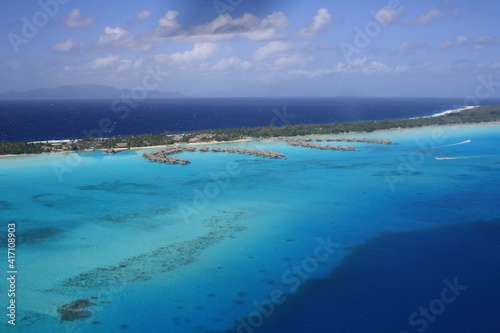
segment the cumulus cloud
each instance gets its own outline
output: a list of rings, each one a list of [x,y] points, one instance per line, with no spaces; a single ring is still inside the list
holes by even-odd
[[[192,27],[183,32],[183,35],[188,36],[196,36],[200,37],[207,36],[224,39],[229,39],[237,37],[245,37],[251,40],[263,40],[275,37],[276,29],[285,27],[288,23],[286,16],[280,12],[276,12],[262,19],[257,18],[255,15],[247,13],[240,18],[233,18],[228,14],[223,15],[218,17],[209,23]]]
[[[466,36],[458,36],[453,40],[446,40],[440,45],[440,49],[445,50],[460,46],[464,46],[469,48],[473,50],[479,51],[491,45],[496,45],[500,44],[500,38],[488,35],[484,35],[473,40],[470,39]]]
[[[425,48],[425,44],[419,43],[411,43],[405,42],[401,44],[400,44],[394,52],[394,54],[401,55],[410,55],[414,54],[420,49],[421,49]]]
[[[306,65],[312,61],[312,57],[305,57],[301,55],[295,54],[291,54],[293,55],[284,55],[277,58],[271,66],[272,71],[273,70],[279,70],[292,67],[293,68],[298,68],[306,66]]]
[[[408,23],[408,25],[414,26],[429,25],[437,19],[452,16],[458,16],[461,12],[461,8],[456,8],[447,10],[447,9],[434,8],[424,14],[419,15],[413,20]]]
[[[247,61],[243,61],[237,57],[229,57],[231,58],[227,58],[220,60],[216,65],[212,66],[212,70],[217,71],[224,71],[229,69],[234,70],[232,69],[241,70],[247,70],[251,68],[252,64],[251,63]]]
[[[332,16],[326,8],[322,8],[318,10],[317,15],[313,19],[310,25],[304,28],[299,31],[299,35],[305,37],[315,37],[319,33],[324,32],[332,23],[333,25],[333,20]]]
[[[90,62],[86,68],[88,71],[88,67],[89,68],[94,71],[109,73],[121,73],[129,71],[137,70],[143,66],[144,60],[142,57],[135,60],[124,59],[118,55],[111,55],[111,54],[105,57],[101,57],[97,58]],[[75,70],[84,70],[83,68],[79,68],[68,66],[64,68],[66,71]]]
[[[255,60],[260,61],[265,59],[269,57],[270,55],[286,51],[290,49],[291,45],[287,43],[280,41],[274,41],[272,42],[271,42],[267,45],[260,48],[256,51],[254,53],[252,56]]]
[[[93,23],[93,19],[91,15],[86,15],[82,16],[79,9],[78,8],[73,10],[67,15],[63,18],[62,22],[66,27],[73,28],[88,26]]]
[[[481,50],[488,46],[492,45],[496,45],[500,44],[500,38],[495,37],[487,35],[486,36],[482,36],[478,38],[473,42],[472,47],[473,50]]]
[[[119,48],[137,51],[146,51],[157,45],[165,43],[168,39],[172,39],[197,43],[215,43],[221,41],[241,38],[245,38],[251,40],[269,40],[278,38],[278,29],[288,26],[288,18],[281,12],[276,12],[265,17],[261,18],[248,13],[239,18],[234,18],[229,14],[222,15],[207,23],[187,27],[183,27],[179,24],[178,19],[180,12],[169,10],[159,19],[156,28],[139,35],[133,35],[128,31],[121,27],[117,27],[113,28],[109,26],[105,27],[104,32],[100,37],[97,44],[100,48],[106,50]]]
[[[143,59],[142,57],[134,61],[126,59],[121,59],[120,62],[116,68],[117,72],[122,72],[126,71],[130,69],[137,69],[141,67],[143,63]]]
[[[92,61],[89,65],[92,70],[100,70],[107,69],[110,67],[115,66],[119,64],[121,60],[121,57],[117,55],[109,55],[107,56],[98,58]]]
[[[160,62],[167,62],[171,64],[180,63],[189,63],[200,62],[208,59],[222,52],[223,51],[222,47],[218,44],[214,43],[196,43],[191,50],[187,50],[183,52],[179,52],[168,55],[166,54],[159,54],[155,55],[155,59]]]
[[[136,19],[140,20],[143,19],[148,18],[151,14],[152,13],[148,10],[144,9],[137,12],[136,13]]]
[[[81,47],[86,43],[82,42],[78,42],[73,39],[68,39],[67,41],[59,43],[56,44],[51,47],[51,50],[59,52],[69,52],[77,48]]]
[[[179,29],[181,27],[180,25],[176,20],[179,15],[179,11],[176,11],[168,10],[163,17],[158,20],[158,23],[157,32],[163,34],[167,36]]]
[[[124,28],[118,27],[113,28],[109,26],[105,26],[104,32],[98,39],[97,45],[105,49],[126,49],[136,51],[146,51],[150,49],[153,45],[149,43],[145,43],[141,41]]]
[[[276,12],[264,18],[259,18],[252,14],[247,13],[240,18],[232,18],[231,14],[226,14],[219,16],[210,22],[203,24],[192,26],[182,29],[177,20],[178,12],[169,10],[159,22],[158,26],[153,32],[147,33],[143,36],[144,40],[152,41],[167,38],[174,38],[197,42],[214,42],[242,37],[252,40],[260,40],[271,39],[275,37],[277,29],[285,27],[288,23],[287,17],[282,12]]]
[[[447,40],[443,42],[440,46],[440,49],[445,50],[458,46],[465,44],[469,39],[467,36],[455,36],[457,37],[453,40]]]
[[[385,6],[381,8],[374,14],[375,21],[376,20],[381,26],[386,26],[395,22],[402,16],[402,11],[389,6]]]

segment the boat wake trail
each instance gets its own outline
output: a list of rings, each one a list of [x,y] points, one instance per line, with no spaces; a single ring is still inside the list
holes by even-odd
[[[488,157],[499,156],[497,155],[480,155],[478,156],[473,156],[455,157],[434,157],[435,160],[449,160],[464,159],[479,158]]]
[[[471,139],[468,139],[468,140],[461,142],[453,144],[446,145],[435,147],[438,148],[447,147],[452,146],[464,144],[472,142],[471,141]]]

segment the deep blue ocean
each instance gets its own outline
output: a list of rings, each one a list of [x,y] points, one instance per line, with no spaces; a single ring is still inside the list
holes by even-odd
[[[332,151],[288,146],[284,140],[256,140],[220,144],[216,146],[281,151],[288,159],[268,159],[247,155],[209,152],[185,152],[175,155],[193,162],[185,166],[147,162],[141,155],[155,148],[123,151],[113,155],[99,151],[0,157],[0,252],[5,253],[8,225],[16,224],[17,317],[16,328],[7,323],[6,310],[1,310],[0,331],[28,333],[107,333],[112,332],[149,333],[500,333],[500,186],[500,123],[451,126],[442,126],[342,134],[346,137],[390,139],[398,145],[353,142],[358,151]],[[0,102],[0,132],[3,140],[45,140],[81,136],[82,131],[100,131],[99,121],[116,127],[102,136],[226,127],[293,124],[425,116],[457,108],[461,101],[449,99],[218,99],[145,101],[125,113],[112,111],[112,101],[64,101]],[[82,299],[91,301],[89,318],[72,321],[61,320],[60,308]],[[0,306],[6,308],[8,282],[5,278],[0,279]],[[5,274],[8,260],[4,257],[2,266]]]
[[[463,101],[457,98],[318,98],[231,99],[179,99],[145,100],[141,102],[113,100],[70,100],[0,101],[0,141],[25,141],[58,140],[84,136],[107,137],[122,135],[171,132],[178,133],[189,131],[216,128],[264,126],[268,125],[283,126],[288,124],[344,122],[362,120],[377,120],[425,116],[459,107]]]

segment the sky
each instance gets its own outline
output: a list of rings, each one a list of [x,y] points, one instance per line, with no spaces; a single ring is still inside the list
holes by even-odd
[[[86,1],[80,0],[40,0],[36,1],[3,1],[0,16],[0,65],[1,71],[0,92],[81,84],[102,84],[118,88],[132,89],[140,87],[163,91],[177,91],[191,97],[380,96],[389,97],[500,97],[500,0],[355,0],[351,1],[329,0],[170,0],[119,1],[115,0]]]

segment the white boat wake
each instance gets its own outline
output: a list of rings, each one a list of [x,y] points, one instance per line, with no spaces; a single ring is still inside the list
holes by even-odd
[[[497,155],[480,155],[478,156],[472,156],[454,157],[434,157],[435,160],[449,160],[464,159],[479,158],[488,157],[499,156]]]
[[[446,145],[435,147],[438,148],[447,147],[452,146],[464,144],[469,143],[473,140],[469,139],[468,140],[461,142],[453,144]]]

